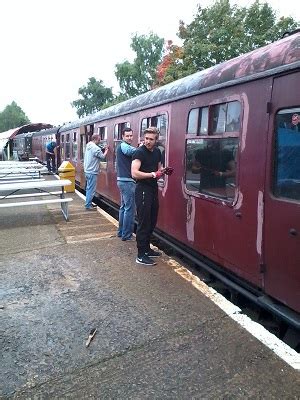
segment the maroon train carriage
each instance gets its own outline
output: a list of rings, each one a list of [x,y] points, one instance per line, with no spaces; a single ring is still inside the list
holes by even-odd
[[[164,86],[59,128],[61,147],[61,157],[73,163],[76,169],[76,183],[84,189],[83,157],[86,144],[94,132],[101,134],[101,142],[111,147],[106,161],[102,163],[97,185],[98,195],[115,204],[119,204],[119,192],[116,185],[115,155],[123,127],[132,127],[134,134],[134,145],[138,144],[145,128],[149,126],[157,126],[160,132],[159,145],[163,152],[166,165],[174,167],[174,174],[159,181],[160,208],[157,230],[200,257],[204,257],[233,282],[240,282],[248,293],[257,295],[258,302],[282,316],[295,326],[300,328],[300,90],[300,34],[297,33],[257,50]]]
[[[56,141],[59,145],[60,139],[58,133],[59,127],[53,127],[51,128],[42,130],[34,132],[32,136],[32,144],[31,146],[33,155],[38,158],[40,162],[46,164],[46,144],[52,141]],[[57,164],[60,165],[61,161],[60,154],[58,151]]]

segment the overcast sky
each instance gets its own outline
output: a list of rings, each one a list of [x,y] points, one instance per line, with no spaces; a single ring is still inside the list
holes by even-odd
[[[103,80],[105,86],[113,87],[116,94],[117,84],[114,73],[114,65],[127,59],[133,61],[133,55],[130,48],[131,38],[134,33],[147,34],[151,31],[161,37],[179,44],[177,36],[179,20],[189,23],[194,19],[199,3],[203,7],[212,4],[212,0],[185,0],[181,1],[169,0],[104,0],[0,0],[0,38],[1,42],[0,91],[0,111],[13,101],[17,102],[32,122],[40,122],[56,124],[71,121],[77,118],[75,109],[69,104],[78,98],[78,89],[87,83],[89,77]],[[269,0],[268,3],[281,15],[290,16],[300,21],[300,8],[294,0]],[[251,5],[253,0],[232,0],[239,5]]]

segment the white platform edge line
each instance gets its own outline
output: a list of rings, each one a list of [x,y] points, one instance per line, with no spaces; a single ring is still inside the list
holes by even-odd
[[[261,325],[251,320],[251,318],[242,313],[241,309],[233,304],[222,295],[212,288],[208,286],[196,276],[186,268],[182,266],[174,260],[170,260],[170,264],[174,267],[176,263],[175,272],[191,283],[194,287],[202,293],[212,301],[230,317],[257,339],[271,350],[295,370],[300,370],[300,355],[293,349],[267,330]]]

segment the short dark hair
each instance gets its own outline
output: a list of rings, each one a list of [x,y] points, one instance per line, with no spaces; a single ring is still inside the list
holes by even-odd
[[[132,132],[132,128],[128,127],[124,128],[122,131],[122,135],[123,135],[127,132]]]

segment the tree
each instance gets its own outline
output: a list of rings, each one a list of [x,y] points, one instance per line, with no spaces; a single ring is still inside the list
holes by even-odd
[[[155,82],[154,83],[154,87],[158,87],[166,84],[178,79],[182,76],[182,66],[183,48],[173,44],[174,43],[170,40],[166,44],[165,54],[163,57],[162,62],[157,66]]]
[[[184,22],[180,21],[178,36],[183,40],[182,52],[178,58],[174,58],[165,71],[165,77],[162,81],[168,80],[172,75],[174,69],[178,64],[179,67],[176,79],[210,67],[250,51],[279,39],[285,31],[292,30],[297,27],[297,22],[290,18],[282,17],[276,22],[276,12],[266,3],[261,3],[257,0],[248,8],[231,5],[229,0],[218,0],[210,7],[203,8],[198,5],[198,11],[194,19],[189,25],[185,25]]]
[[[106,107],[108,103],[112,102],[114,98],[112,88],[105,87],[102,80],[97,81],[94,77],[90,77],[88,81],[87,85],[79,88],[78,93],[83,98],[76,100],[71,103],[72,107],[77,108],[77,116],[82,117],[100,110]]]
[[[22,126],[30,123],[29,119],[21,108],[21,106],[20,108],[14,100],[11,104],[6,106],[4,110],[0,113],[0,132],[4,132],[10,129]]]
[[[130,98],[143,93],[151,89],[155,80],[157,66],[161,60],[163,52],[164,39],[158,37],[156,34],[150,33],[148,36],[144,35],[139,36],[135,34],[132,39],[131,48],[136,54],[133,64],[126,60],[122,63],[116,64],[116,69],[115,73],[121,90],[121,94],[127,98]]]

